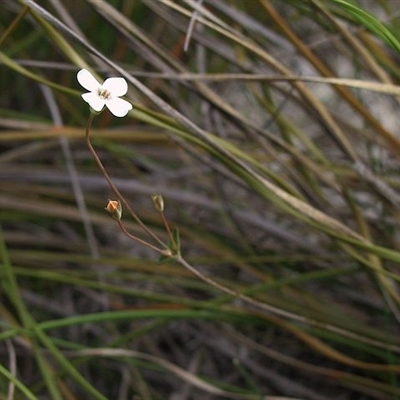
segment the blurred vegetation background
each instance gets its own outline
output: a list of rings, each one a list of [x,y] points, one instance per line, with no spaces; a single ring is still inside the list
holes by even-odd
[[[139,400],[254,399],[400,399],[400,316],[399,267],[400,256],[399,101],[400,57],[398,1],[383,0],[2,0],[0,4],[0,326],[0,399],[132,399]],[[116,118],[106,110],[94,119],[91,134],[93,145],[117,187],[148,229],[166,242],[169,236],[151,198],[152,193],[162,193],[168,223],[180,231],[182,258],[159,264],[157,253],[129,239],[103,209],[113,194],[85,143],[85,128],[90,113],[75,75],[82,67],[91,71],[101,81],[112,75],[126,78],[133,109],[126,118]],[[152,243],[152,238],[124,211],[123,224],[130,233]]]

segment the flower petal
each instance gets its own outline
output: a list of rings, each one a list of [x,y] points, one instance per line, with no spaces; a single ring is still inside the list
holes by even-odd
[[[132,108],[132,104],[127,101],[123,99],[118,98],[114,98],[106,102],[106,105],[112,114],[118,117],[124,117]]]
[[[77,79],[81,86],[85,88],[87,90],[92,92],[97,90],[101,85],[89,71],[85,69],[83,69],[79,71],[77,75]]]
[[[119,97],[124,95],[127,93],[128,87],[127,83],[125,79],[120,77],[113,77],[105,80],[103,84],[103,88],[108,90],[111,93],[113,97]]]
[[[89,104],[92,109],[98,112],[100,112],[103,108],[105,104],[105,100],[100,98],[96,93],[90,92],[88,93],[82,94],[81,96],[85,102],[89,103]]]

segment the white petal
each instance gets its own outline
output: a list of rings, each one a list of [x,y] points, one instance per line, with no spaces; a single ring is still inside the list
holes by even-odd
[[[127,83],[125,79],[120,77],[113,77],[105,80],[103,84],[103,88],[108,90],[114,97],[118,97],[123,96],[127,93],[128,87]]]
[[[91,91],[96,91],[101,85],[89,71],[85,69],[83,69],[79,71],[77,75],[77,79],[81,86],[85,88],[87,90],[93,92]]]
[[[118,98],[114,98],[106,102],[106,105],[112,114],[118,117],[124,117],[132,108],[132,104],[127,101],[123,99]]]
[[[105,100],[100,98],[96,93],[89,92],[81,95],[84,101],[85,101],[89,104],[92,109],[98,112],[102,110],[105,104]]]

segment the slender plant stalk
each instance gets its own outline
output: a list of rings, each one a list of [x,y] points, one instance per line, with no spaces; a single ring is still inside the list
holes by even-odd
[[[90,136],[90,131],[93,120],[95,115],[91,113],[88,119],[86,127],[86,143],[100,170],[102,174],[105,178],[110,187],[116,196],[121,202],[129,212],[134,219],[146,233],[159,243],[162,247],[166,247],[165,243],[164,243],[150,230],[146,226],[140,219],[137,215],[133,210],[122,194],[112,181],[108,173],[103,165],[94,148],[91,143]]]
[[[129,233],[124,226],[120,220],[117,220],[117,223],[120,228],[125,235],[134,241],[135,241],[147,247],[148,247],[157,252],[164,255],[166,254],[164,250],[162,250],[143,240]]]

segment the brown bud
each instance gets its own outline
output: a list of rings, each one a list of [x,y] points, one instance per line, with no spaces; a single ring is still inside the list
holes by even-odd
[[[109,214],[110,214],[112,218],[118,221],[121,220],[122,214],[122,208],[121,203],[117,200],[109,200],[107,205],[105,209],[106,209]]]

